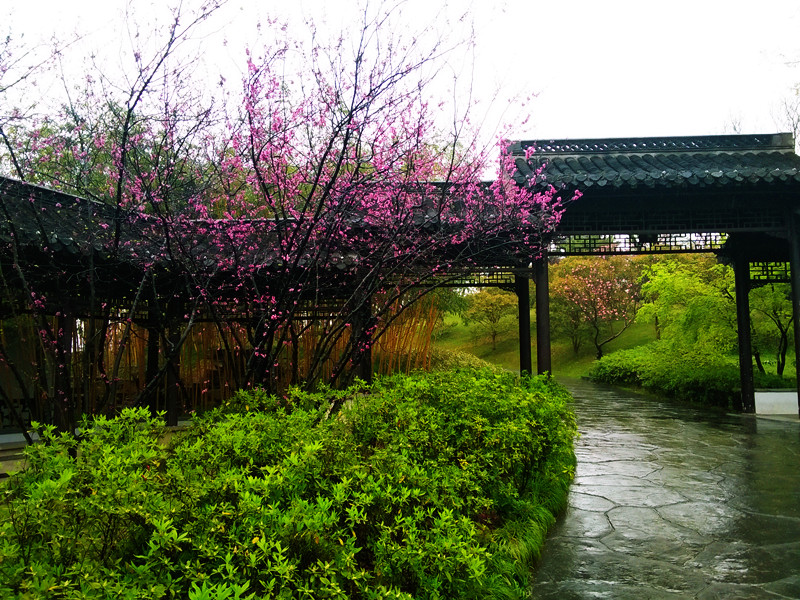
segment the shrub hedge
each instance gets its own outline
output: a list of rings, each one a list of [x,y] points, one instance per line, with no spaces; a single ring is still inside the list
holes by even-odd
[[[714,356],[684,349],[664,339],[642,346],[609,354],[594,363],[589,375],[592,380],[602,383],[636,385],[660,394],[709,406],[730,409],[735,405],[735,400],[740,391],[740,382],[737,358],[722,354]],[[756,387],[769,388],[789,387],[795,381],[755,372]]]
[[[228,405],[197,418],[191,427],[165,443],[162,422],[141,409],[126,409],[119,418],[86,421],[80,441],[45,428],[40,432],[46,442],[28,448],[27,469],[9,478],[2,492],[0,534],[0,596],[22,598],[187,598],[198,600],[253,598],[526,598],[531,566],[556,515],[564,506],[575,463],[573,443],[576,429],[568,393],[545,378],[523,379],[489,370],[463,370],[408,376],[391,376],[341,392],[306,393],[295,390],[280,398],[257,391],[239,393]],[[339,412],[327,414],[333,401],[345,403]]]

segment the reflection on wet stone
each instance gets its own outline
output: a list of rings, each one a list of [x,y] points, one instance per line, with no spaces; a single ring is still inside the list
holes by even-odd
[[[800,425],[704,411],[584,382],[568,383],[575,397],[581,437],[576,444],[578,467],[566,513],[552,531],[536,573],[532,597],[541,599],[622,598],[648,599],[674,598],[719,599],[800,598]]]
[[[614,503],[606,499],[596,495],[582,493],[573,491],[569,499],[569,503],[570,507],[587,511],[600,512],[604,513],[614,507]]]

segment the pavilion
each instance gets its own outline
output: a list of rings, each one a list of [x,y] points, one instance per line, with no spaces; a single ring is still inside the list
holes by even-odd
[[[520,372],[533,372],[530,313],[529,279],[536,283],[537,372],[551,372],[548,264],[552,257],[574,255],[711,252],[733,266],[735,273],[742,411],[755,411],[748,294],[752,287],[768,282],[791,282],[793,294],[795,355],[800,356],[800,175],[800,161],[792,134],[781,134],[518,141],[511,146],[518,184],[554,188],[565,201],[560,223],[542,255],[525,260],[487,252],[471,270],[448,275],[448,286],[497,286],[515,290],[519,299]],[[58,327],[75,327],[78,319],[90,319],[93,305],[136,306],[141,295],[143,308],[131,317],[147,331],[147,358],[139,365],[144,374],[157,371],[156,356],[171,342],[156,332],[169,319],[179,319],[184,311],[172,299],[179,298],[178,267],[166,261],[153,266],[162,273],[153,289],[144,289],[137,265],[159,244],[158,229],[143,216],[129,217],[114,207],[0,176],[0,263],[8,289],[14,289],[14,261],[25,260],[27,276],[40,287],[54,291],[46,313],[60,320]],[[329,267],[321,295],[335,297],[337,286],[348,285],[347,258],[352,249],[343,248]],[[263,267],[264,278],[278,259],[269,239],[258,239],[246,260]],[[202,262],[209,250],[201,232],[191,230],[188,257]],[[0,301],[0,318],[12,316],[11,304],[32,300],[14,296]],[[177,421],[177,402],[167,399],[169,422]],[[124,239],[125,247],[111,256],[107,250]],[[597,245],[598,238],[615,240],[613,245]],[[304,319],[330,318],[312,311]],[[236,227],[235,223],[217,222],[213,227]],[[362,372],[371,374],[369,354]],[[0,390],[7,405],[12,403],[6,391]],[[88,285],[87,273],[96,274]]]
[[[577,189],[583,196],[567,205],[548,255],[634,254],[684,252],[715,252],[719,259],[732,264],[735,272],[742,410],[754,412],[753,374],[748,293],[751,287],[768,282],[792,282],[795,354],[800,357],[800,184],[800,157],[796,154],[793,134],[776,134],[519,141],[511,147],[516,160],[518,182],[523,183],[540,169],[535,186],[554,186],[568,198]],[[537,300],[537,371],[551,372],[550,350],[547,255],[534,265]],[[530,332],[521,328],[521,370],[531,370],[530,344],[522,338]],[[599,236],[614,236],[614,248],[600,247],[592,243]],[[523,296],[528,288],[520,283],[515,287]],[[800,360],[795,363],[800,375]]]

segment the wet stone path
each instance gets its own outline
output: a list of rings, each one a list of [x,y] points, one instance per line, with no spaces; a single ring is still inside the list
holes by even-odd
[[[580,435],[576,443],[578,466],[566,512],[552,531],[537,569],[532,598],[565,600],[591,598],[628,599],[800,599],[800,423],[778,422],[747,416],[728,416],[664,402],[640,395],[578,381],[566,383],[575,396]]]

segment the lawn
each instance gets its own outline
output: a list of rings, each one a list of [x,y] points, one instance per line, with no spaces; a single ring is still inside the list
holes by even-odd
[[[492,347],[491,340],[478,332],[477,328],[464,325],[459,316],[446,314],[444,324],[435,335],[434,347],[443,350],[457,350],[470,353],[486,361],[514,371],[519,371],[519,338],[516,319],[509,319],[503,332],[498,336],[496,347]],[[574,378],[587,375],[595,359],[595,352],[592,346],[585,344],[576,356],[568,340],[554,338],[551,345],[553,369],[553,375]],[[655,339],[655,333],[652,325],[635,323],[618,338],[603,347],[606,353],[634,347],[648,343]],[[535,325],[532,325],[533,349],[534,362],[536,357]]]

